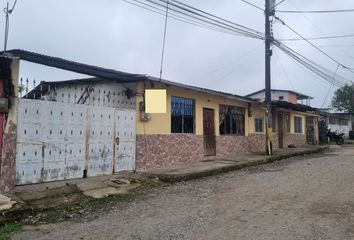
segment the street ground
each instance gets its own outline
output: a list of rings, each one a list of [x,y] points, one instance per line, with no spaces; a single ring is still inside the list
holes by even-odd
[[[258,239],[266,240],[271,239],[354,239],[354,145],[346,145],[333,151],[304,157],[299,157],[206,178],[166,186],[153,189],[144,195],[138,195],[133,199],[118,204],[107,211],[103,210],[92,212],[92,218],[77,219],[55,224],[31,226],[24,226],[23,231],[12,238],[15,239],[130,239],[134,240],[157,239]]]

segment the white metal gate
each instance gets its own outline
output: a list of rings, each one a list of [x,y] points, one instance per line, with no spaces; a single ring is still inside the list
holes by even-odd
[[[16,183],[20,185],[84,177],[85,171],[88,176],[108,175],[115,172],[135,170],[135,150],[136,146],[135,121],[135,110],[124,110],[106,107],[101,107],[25,99],[19,99],[19,111],[16,164]]]

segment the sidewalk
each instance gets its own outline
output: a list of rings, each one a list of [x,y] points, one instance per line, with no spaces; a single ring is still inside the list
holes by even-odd
[[[159,185],[165,182],[169,183],[188,180],[240,169],[272,162],[287,158],[306,155],[323,151],[329,148],[329,146],[310,146],[302,148],[276,150],[273,156],[266,156],[262,154],[242,154],[224,159],[205,161],[163,169],[159,169],[138,173],[122,173],[117,175],[88,178],[22,186],[16,187],[14,191],[6,196],[10,198],[3,202],[16,202],[11,209],[1,211],[0,220],[0,225],[8,222],[21,221],[25,218],[31,218],[39,214],[44,211],[55,211],[54,215],[63,212],[66,214],[72,215],[71,211],[87,211],[89,212],[101,207],[98,199],[102,199],[101,203],[111,204],[122,199],[126,199],[135,194],[141,192],[139,189],[144,188],[148,191],[148,187]]]
[[[237,170],[248,167],[269,163],[280,160],[296,156],[300,156],[305,155],[316,153],[323,151],[329,148],[328,146],[305,146],[307,147],[288,149],[282,149],[276,150],[272,156],[267,156],[263,154],[250,153],[246,153],[224,159],[202,161],[190,164],[163,169],[152,170],[147,172],[150,175],[157,177],[160,181],[167,182],[175,182],[188,180],[212,175],[225,172]]]

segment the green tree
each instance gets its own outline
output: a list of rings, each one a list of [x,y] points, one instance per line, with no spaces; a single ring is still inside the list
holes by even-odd
[[[354,84],[350,85],[347,85],[346,83],[346,85],[342,87],[336,91],[332,100],[332,106],[338,110],[347,112],[351,114],[354,114]]]

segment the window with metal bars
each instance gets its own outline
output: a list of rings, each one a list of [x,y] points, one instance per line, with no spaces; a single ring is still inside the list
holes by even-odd
[[[296,117],[295,115],[294,120],[294,132],[297,133],[302,133],[302,117]]]
[[[263,127],[263,118],[255,118],[255,132],[258,133],[262,133],[264,132]]]
[[[171,101],[171,133],[194,133],[195,125],[195,100],[193,99],[172,96]]]
[[[221,135],[227,135],[225,134],[236,135],[240,135],[244,136],[245,134],[245,109],[240,107],[230,106],[224,105],[220,105],[219,114],[220,115],[219,122],[219,130]]]

